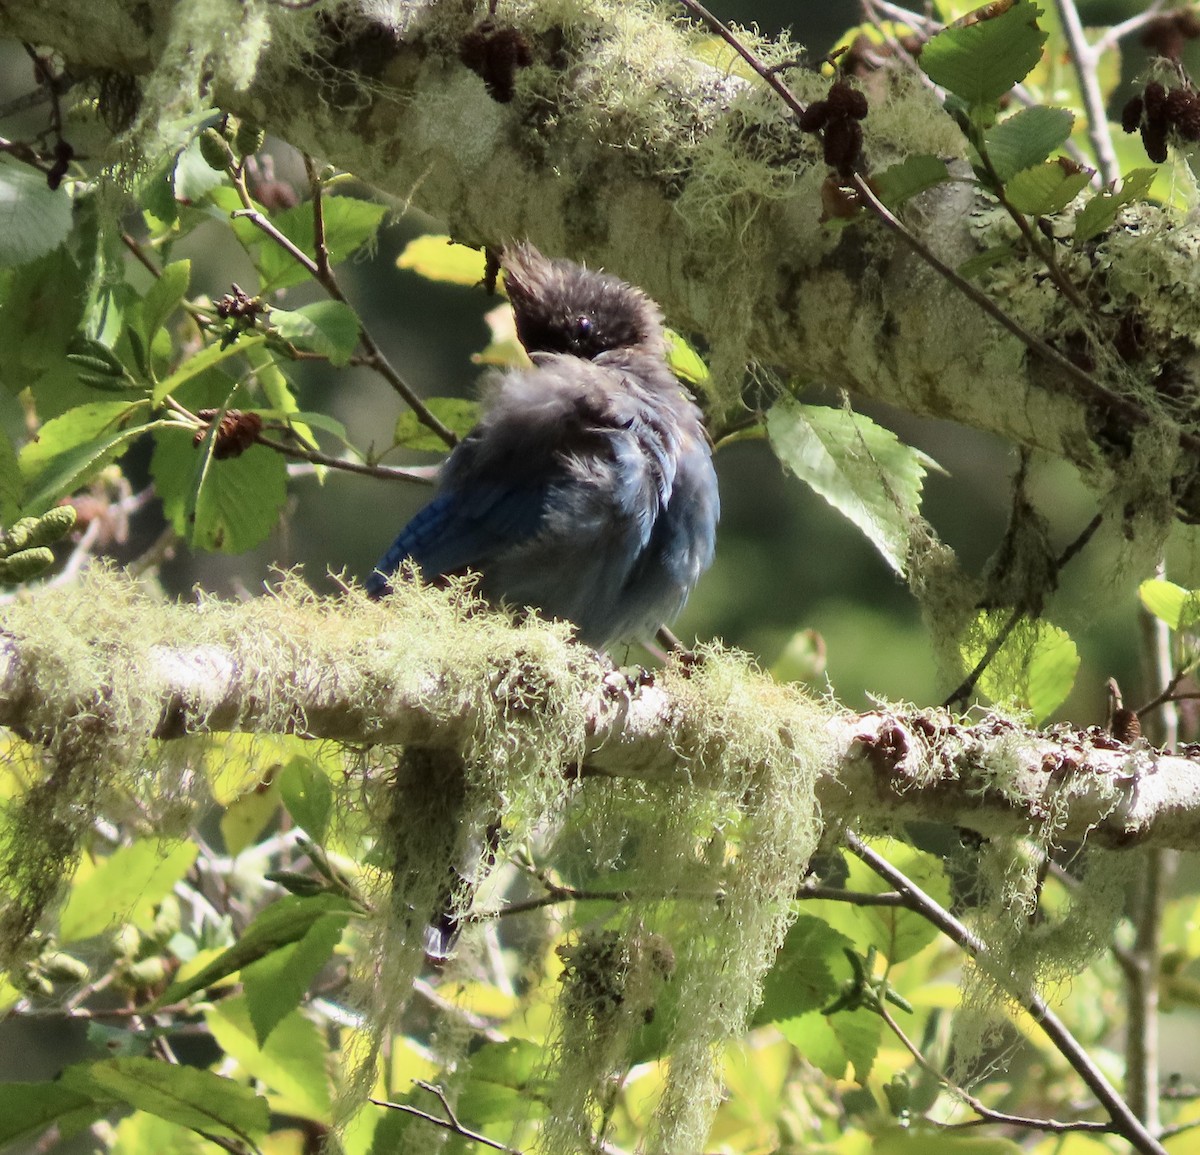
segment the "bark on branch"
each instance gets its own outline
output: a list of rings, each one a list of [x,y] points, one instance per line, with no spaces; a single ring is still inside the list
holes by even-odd
[[[163,607],[135,593],[127,583],[107,577],[4,611],[0,623],[0,722],[65,758],[80,734],[93,743],[106,727],[117,745],[216,731],[287,732],[359,746],[383,743],[467,751],[485,725],[504,748],[546,743],[554,729],[570,734],[561,773],[668,781],[685,777],[697,791],[714,786],[739,731],[770,735],[777,756],[822,761],[817,793],[824,823],[881,831],[912,819],[951,823],[989,834],[1026,832],[1114,847],[1142,845],[1189,848],[1200,838],[1200,751],[1168,756],[1141,743],[1122,744],[1104,732],[1060,727],[1041,733],[995,715],[967,725],[940,711],[896,709],[853,715],[769,679],[744,658],[715,649],[652,674],[615,669],[607,659],[569,640],[563,628],[532,621],[518,627],[459,593],[405,586],[384,606],[354,595],[337,602],[304,597],[294,589],[250,603]]]
[[[1118,227],[1087,245],[1060,244],[1058,261],[1084,302],[1083,310],[1064,299],[1023,244],[979,282],[1007,314],[1094,374],[1102,390],[1090,395],[1007,333],[867,215],[845,228],[821,224],[821,186],[828,173],[815,136],[801,134],[777,98],[760,84],[708,64],[696,32],[671,20],[670,7],[583,0],[571,7],[512,0],[490,24],[481,5],[416,3],[306,8],[215,0],[128,5],[49,0],[0,6],[0,33],[58,49],[76,74],[117,72],[138,77],[145,87],[140,139],[180,106],[211,99],[446,220],[455,235],[476,244],[529,235],[542,249],[606,265],[659,299],[673,325],[707,339],[718,374],[711,406],[718,429],[736,409],[737,384],[747,359],[775,366],[786,380],[843,387],[915,413],[957,421],[1073,461],[1116,509],[1159,525],[1200,512],[1194,455],[1179,446],[1193,419],[1195,353],[1200,340],[1200,285],[1192,274],[1196,228],[1148,208],[1127,210]],[[865,157],[873,173],[913,154],[962,157],[963,139],[932,93],[913,78],[869,78]],[[911,228],[950,265],[1016,237],[1009,221],[960,183],[942,185],[904,211]],[[828,84],[816,73],[793,69],[787,78],[803,100],[822,95]],[[758,45],[767,57],[795,55],[787,46]]]

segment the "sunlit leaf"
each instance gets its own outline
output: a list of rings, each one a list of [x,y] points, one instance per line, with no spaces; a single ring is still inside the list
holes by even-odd
[[[446,426],[461,437],[467,433],[477,422],[480,411],[479,403],[470,400],[455,398],[434,397],[424,399],[424,406]],[[393,435],[393,443],[397,447],[419,450],[445,452],[448,448],[442,439],[418,420],[416,413],[411,410],[404,410],[397,419]]]
[[[486,258],[483,251],[453,242],[449,236],[430,234],[410,240],[395,262],[399,268],[413,271],[429,280],[467,286],[478,285],[484,279]]]
[[[1121,208],[1133,201],[1148,197],[1159,170],[1155,168],[1140,168],[1125,174],[1121,181],[1119,189],[1110,185],[1094,194],[1076,215],[1073,239],[1076,244],[1085,242],[1105,231],[1114,223]]]
[[[1192,591],[1164,579],[1147,579],[1138,586],[1139,597],[1146,610],[1175,630],[1188,628],[1200,619],[1200,591]]]
[[[845,409],[803,405],[787,397],[772,407],[766,423],[772,445],[781,462],[856,525],[898,573],[904,573],[912,522],[919,514],[923,480],[929,467],[938,468],[928,456],[902,443],[894,434],[861,415]]]
[[[915,154],[872,175],[871,185],[881,201],[891,208],[896,208],[912,197],[948,179],[949,171],[946,162],[935,156]]]
[[[273,1111],[325,1123],[331,1122],[331,1093],[327,1050],[320,1031],[315,1024],[295,1011],[280,1021],[264,1045],[256,1040],[246,999],[242,997],[226,998],[206,1011],[205,1020],[217,1044],[242,1067],[244,1071],[268,1089],[268,1100]]]
[[[316,922],[332,914],[346,914],[354,911],[353,905],[345,898],[330,893],[309,897],[286,896],[264,909],[246,929],[236,943],[184,981],[176,982],[156,1000],[154,1005],[167,1005],[205,988],[279,949],[304,937]]]
[[[1041,10],[1029,0],[1017,0],[1006,11],[957,27],[948,27],[930,39],[918,58],[921,67],[933,81],[970,104],[981,104],[997,101],[1025,77],[1039,61],[1046,36],[1037,23]]]
[[[1023,213],[1033,216],[1049,215],[1061,211],[1088,185],[1092,175],[1089,170],[1079,170],[1071,162],[1047,161],[1016,173],[1005,185],[1005,195],[1014,208]]]
[[[64,1070],[60,1079],[65,1087],[98,1098],[105,1097],[197,1131],[233,1138],[254,1138],[266,1134],[269,1121],[268,1103],[247,1088],[211,1072],[193,1067],[134,1057],[112,1059],[74,1065]]]
[[[1035,106],[1020,111],[1000,122],[987,131],[985,138],[988,157],[1000,181],[1005,182],[1017,173],[1044,161],[1069,138],[1075,118],[1073,113],[1064,108]]]
[[[72,885],[67,902],[60,919],[59,936],[64,943],[102,933],[117,921],[131,921],[146,928],[152,920],[152,910],[188,872],[199,850],[195,844],[186,842],[166,843],[150,840],[142,840],[116,850],[85,877]]]

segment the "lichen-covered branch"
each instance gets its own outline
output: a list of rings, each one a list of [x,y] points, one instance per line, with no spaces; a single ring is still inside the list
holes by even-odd
[[[1061,244],[1058,264],[1087,306],[1083,311],[1054,288],[1036,257],[1021,250],[981,276],[980,285],[1020,325],[1094,374],[1103,390],[1083,394],[869,218],[833,227],[822,223],[821,186],[828,173],[814,137],[801,134],[773,92],[713,59],[712,46],[664,5],[624,0],[512,1],[489,23],[484,4],[378,3],[294,7],[212,0],[128,5],[49,0],[45,4],[0,6],[0,32],[58,49],[76,75],[128,73],[142,84],[142,112],[124,135],[125,147],[146,151],[172,116],[211,99],[446,220],[457,237],[477,244],[528,235],[545,250],[607,265],[663,302],[671,323],[708,341],[716,370],[710,406],[718,429],[736,412],[741,369],[751,359],[777,368],[786,379],[845,387],[913,412],[957,421],[1074,461],[1122,516],[1159,527],[1200,507],[1193,455],[1180,451],[1178,431],[1192,420],[1200,292],[1195,266],[1196,227],[1150,208],[1129,208],[1117,227],[1086,245]],[[914,154],[962,157],[962,136],[931,93],[913,79],[883,74],[867,85],[866,158],[873,173]],[[976,199],[968,185],[951,182],[909,205],[904,216],[926,246],[952,266],[984,248],[1013,241],[1011,222]],[[822,95],[828,83],[815,72],[791,69],[788,83],[804,101]],[[767,64],[795,56],[794,46],[752,41]],[[1130,405],[1147,417],[1130,422]]]
[[[382,606],[355,595],[336,601],[314,598],[290,581],[274,596],[243,604],[208,601],[195,606],[164,606],[120,578],[94,575],[79,589],[49,593],[0,614],[0,722],[63,759],[79,761],[97,748],[135,753],[149,741],[212,732],[291,733],[353,745],[407,745],[467,753],[480,747],[525,750],[529,765],[565,784],[584,776],[686,784],[695,791],[727,787],[731,768],[766,760],[819,766],[815,790],[823,822],[879,831],[913,819],[951,823],[989,834],[1031,834],[1115,848],[1136,845],[1188,848],[1200,839],[1200,759],[1190,749],[1177,756],[1065,726],[1039,733],[998,715],[967,725],[938,710],[894,709],[855,715],[815,701],[799,688],[775,683],[743,656],[712,647],[652,675],[615,669],[605,658],[570,641],[563,627],[532,621],[516,627],[462,590],[446,592],[409,584]]]

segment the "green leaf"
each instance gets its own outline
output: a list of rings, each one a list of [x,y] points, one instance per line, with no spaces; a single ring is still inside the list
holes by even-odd
[[[502,1043],[486,1043],[473,1053],[467,1080],[456,1103],[459,1113],[475,1125],[527,1117],[543,1097],[546,1066],[543,1049],[528,1040],[516,1038]]]
[[[1059,160],[1046,162],[1020,171],[1006,183],[1005,192],[1007,199],[1018,211],[1031,216],[1045,216],[1061,211],[1088,185],[1092,174],[1089,170],[1078,170],[1073,163]]]
[[[265,1043],[283,1019],[297,1008],[317,975],[329,960],[340,939],[349,914],[337,913],[324,916],[316,921],[299,941],[281,947],[260,960],[244,968],[241,976],[255,1035],[260,1045]]]
[[[6,430],[0,429],[0,525],[11,525],[17,514],[21,503],[23,491],[23,481],[16,451]]]
[[[832,1028],[831,1019],[837,1016],[824,1016],[814,1011],[794,1018],[782,1020],[775,1025],[781,1033],[805,1060],[831,1079],[841,1079],[845,1074],[849,1059],[844,1046]]]
[[[353,913],[356,908],[344,897],[327,893],[310,897],[286,896],[264,909],[243,933],[238,941],[197,973],[175,983],[156,999],[153,1007],[167,1005],[201,990],[282,948],[305,937],[316,922],[331,915]]]
[[[480,410],[479,404],[473,401],[454,398],[435,397],[424,399],[424,406],[445,425],[460,436],[466,434],[477,422]],[[443,440],[418,421],[416,414],[410,409],[399,414],[394,431],[393,446],[418,450],[446,452],[447,446]]]
[[[479,285],[484,278],[486,259],[482,251],[454,243],[449,236],[431,234],[415,238],[408,243],[397,259],[397,267],[413,271],[429,280],[467,286]]]
[[[315,760],[298,754],[290,760],[278,778],[284,805],[293,819],[317,844],[324,841],[332,811],[333,793],[328,775]]]
[[[191,260],[184,259],[167,264],[142,299],[140,306],[141,320],[141,334],[147,347],[152,343],[156,334],[180,305],[186,296],[190,284]]]
[[[357,314],[347,305],[338,301],[327,300],[306,305],[294,311],[272,308],[269,317],[271,326],[278,335],[300,349],[317,353],[327,357],[332,365],[339,367],[348,363],[358,344],[360,328]]]
[[[331,1095],[327,1049],[318,1026],[296,1011],[281,1020],[265,1044],[256,1041],[250,1010],[244,997],[226,998],[205,1012],[205,1020],[217,1044],[242,1067],[244,1071],[269,1089],[268,1100],[272,1111],[324,1123],[331,1123]]]
[[[41,257],[57,248],[67,239],[72,227],[72,200],[64,186],[51,191],[44,174],[0,157],[0,267],[21,265]]]
[[[120,1120],[114,1128],[115,1141],[108,1151],[108,1155],[205,1155],[219,1155],[222,1149],[214,1143],[190,1130],[143,1112],[136,1112]]]
[[[801,913],[791,928],[764,984],[761,1002],[754,1015],[754,1025],[794,1018],[827,1005],[838,993],[840,985],[832,970],[834,962],[843,967],[843,950],[853,945],[851,941],[817,917]]]
[[[1174,630],[1186,629],[1200,619],[1200,591],[1188,590],[1172,582],[1161,579],[1148,579],[1140,584],[1138,590],[1139,598],[1147,611],[1164,622]]]
[[[180,153],[174,167],[171,179],[173,199],[186,205],[199,205],[209,193],[228,182],[227,174],[210,167],[201,152],[198,132],[190,140]],[[165,219],[160,211],[160,218]]]
[[[699,355],[679,333],[669,328],[665,330],[668,351],[667,357],[672,373],[681,380],[690,385],[701,384],[709,378],[709,371],[707,366]]]
[[[1115,220],[1121,208],[1133,201],[1147,197],[1158,173],[1158,168],[1140,168],[1123,175],[1119,192],[1114,182],[1091,197],[1076,216],[1073,239],[1076,244],[1081,244],[1105,231]]]
[[[1045,719],[1065,701],[1073,685],[1080,661],[1076,646],[1067,633],[1047,621],[1039,621],[1017,625],[980,677],[979,687],[989,698],[1002,705],[1023,707],[1030,711],[1036,723]],[[985,611],[978,616],[975,627],[962,650],[965,664],[972,669],[983,656],[989,642],[1001,628],[1009,616],[1007,612]]]
[[[919,58],[920,66],[933,81],[973,106],[999,101],[1038,64],[1046,36],[1036,22],[1042,11],[1029,0],[1016,0],[1012,7],[996,16],[982,19],[964,26],[951,26],[938,33],[924,47]]]
[[[188,359],[173,373],[156,386],[153,395],[153,401],[157,405],[187,382],[217,365],[265,343],[267,339],[265,332],[242,333],[236,341],[223,348],[220,344],[215,342],[204,347]]]
[[[233,554],[249,549],[263,541],[274,528],[286,500],[286,464],[280,455],[262,446],[252,446],[240,456],[217,461],[209,453],[210,440],[197,447],[190,432],[173,428],[159,430],[150,469],[166,515],[178,531],[196,548]]]
[[[58,1081],[48,1083],[0,1082],[0,1144],[6,1144],[16,1139],[42,1130],[56,1122],[64,1139],[94,1122],[110,1109],[112,1100],[71,1088]]]
[[[268,1103],[247,1088],[206,1070],[131,1056],[66,1067],[60,1079],[64,1086],[98,1098],[104,1096],[197,1131],[231,1138],[252,1140],[266,1134],[269,1123]]]
[[[145,929],[152,923],[154,908],[188,872],[196,858],[198,847],[191,843],[163,843],[155,841],[140,841],[118,849],[81,880],[72,884],[69,897],[60,919],[59,934],[62,942],[66,943],[100,934],[116,922],[130,921]]]
[[[387,212],[386,206],[346,196],[326,196],[323,201],[326,244],[332,264],[340,263],[374,238]],[[299,284],[310,279],[310,272],[292,256],[245,220],[235,222],[235,231],[243,243],[255,251],[263,283],[259,291],[264,293]],[[315,240],[311,204],[304,203],[270,216],[271,223],[309,257],[314,253]]]
[[[1045,160],[1069,138],[1074,122],[1074,114],[1065,108],[1035,106],[1020,111],[994,126],[985,135],[985,144],[988,157],[1000,181],[1005,183],[1018,172],[1039,164]]]
[[[928,456],[900,442],[894,434],[861,415],[845,409],[802,405],[787,397],[775,405],[768,414],[767,429],[774,450],[784,466],[808,484],[861,530],[896,571],[903,575],[912,521],[919,515],[923,479],[929,467],[939,468]]]
[[[35,441],[25,446],[19,454],[20,467],[28,485],[23,509],[30,513],[40,512],[83,485],[143,433],[163,423],[143,423],[150,407],[144,400],[97,402],[72,409],[42,426]]]
[[[839,1012],[828,1017],[831,1029],[843,1047],[847,1057],[854,1067],[855,1077],[860,1083],[865,1083],[870,1074],[881,1042],[884,1025],[882,1019],[872,1011],[862,1008],[856,1010]]]
[[[890,208],[894,209],[913,196],[949,179],[948,167],[944,161],[934,156],[918,154],[892,165],[871,177],[872,187],[881,201]]]

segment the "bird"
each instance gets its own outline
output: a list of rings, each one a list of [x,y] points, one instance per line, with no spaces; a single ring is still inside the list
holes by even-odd
[[[529,242],[505,246],[500,261],[518,335],[533,364],[496,375],[486,385],[480,421],[451,452],[439,474],[435,496],[401,531],[365,584],[372,598],[385,597],[402,562],[414,561],[426,581],[473,571],[480,575],[480,591],[487,600],[571,622],[579,640],[601,651],[623,641],[643,641],[676,616],[713,557],[719,512],[718,483],[701,411],[669,368],[662,311],[644,292],[612,275],[565,259],[547,259]]]
[[[480,421],[450,453],[439,473],[434,498],[403,527],[365,584],[371,598],[386,598],[403,563],[413,561],[426,581],[475,571],[485,599],[519,612],[530,608],[573,624],[578,640],[601,651],[624,641],[645,641],[677,614],[713,558],[719,511],[718,483],[701,411],[670,369],[662,311],[642,290],[614,276],[566,259],[547,259],[528,241],[505,246],[500,262],[517,332],[531,365],[498,373],[486,383]],[[437,965],[451,956],[478,880],[493,865],[502,833],[495,813],[470,832],[424,933],[425,956]]]

